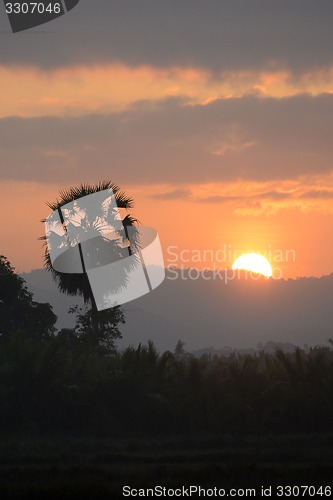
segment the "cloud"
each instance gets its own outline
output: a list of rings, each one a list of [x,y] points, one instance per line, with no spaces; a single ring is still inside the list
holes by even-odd
[[[161,200],[181,200],[188,199],[191,193],[192,192],[188,189],[178,189],[176,190],[159,193],[155,193],[150,196],[151,198]]]
[[[253,200],[277,200],[275,201],[291,199],[294,196],[290,193],[286,192],[272,191],[260,193],[255,192],[250,195],[242,194],[230,196],[226,195],[216,195],[200,198],[197,202],[212,203],[222,203],[239,201],[243,202],[247,202]]]
[[[208,182],[227,182],[238,179],[264,181],[275,179],[291,179],[306,175],[327,174],[332,171],[333,143],[331,137],[333,110],[333,95],[326,94],[314,97],[305,95],[281,99],[266,98],[255,96],[216,100],[206,105],[189,104],[187,99],[172,98],[157,102],[141,101],[122,112],[74,117],[47,117],[25,118],[11,117],[0,120],[0,178],[5,179],[14,179],[69,183],[107,178],[126,184],[157,184],[184,185]],[[222,156],[211,153],[217,144],[225,144],[231,136],[237,136],[240,144],[251,143],[251,147],[238,148],[237,154],[228,148]]]
[[[287,211],[305,213],[314,213],[331,216],[333,212],[333,174],[322,176],[305,176],[292,180],[276,180],[260,182],[254,181],[234,181],[187,185],[181,186],[177,189],[172,189],[172,186],[160,185],[154,185],[149,188],[152,193],[149,197],[156,200],[193,202],[197,205],[229,205],[223,209],[238,216],[249,216],[253,217],[274,215],[282,211]],[[322,189],[316,189],[312,186],[321,186],[325,184],[328,188]],[[139,190],[146,189],[142,186]]]
[[[92,113],[107,113],[124,110],[135,102],[142,100],[158,101],[170,97],[186,97],[189,103],[207,105],[219,99],[252,95],[277,98],[294,96],[303,93],[318,95],[325,92],[330,92],[333,87],[333,68],[325,72],[319,70],[298,81],[293,80],[291,72],[265,71],[235,71],[223,72],[218,78],[212,79],[210,72],[194,68],[169,67],[164,70],[150,66],[131,67],[119,64],[107,64],[98,66],[74,66],[58,69],[38,69],[34,67],[18,67],[0,66],[0,77],[3,99],[0,109],[0,117],[17,116],[26,117],[49,116],[77,116]],[[234,152],[254,146],[253,142],[244,142],[235,129],[226,140],[215,145],[211,153],[222,156],[227,152]]]
[[[148,64],[157,67],[178,66],[193,66],[210,69],[214,72],[252,68],[291,68],[296,75],[317,67],[331,66],[333,62],[333,33],[331,22],[333,15],[333,3],[325,0],[302,0],[271,2],[264,0],[205,1],[201,0],[139,0],[100,0],[96,2],[89,0],[81,0],[78,6],[67,15],[37,29],[12,35],[2,2],[0,13],[0,62],[7,64],[29,64],[45,67],[60,67],[78,64],[94,65],[121,61],[132,66]]]
[[[313,213],[332,216],[333,212],[333,174],[325,174],[321,176],[308,175],[293,179],[265,181],[261,182],[253,181],[233,181],[221,183],[196,185],[190,186],[190,193],[188,200],[200,205],[227,205],[222,210],[231,212],[235,215],[248,217],[271,216],[280,212],[291,213],[299,212],[305,214]],[[326,185],[327,189],[316,189],[315,186],[322,186]]]
[[[309,190],[304,192],[300,197],[300,198],[311,199],[333,199],[333,191],[327,190],[319,189],[317,190]]]

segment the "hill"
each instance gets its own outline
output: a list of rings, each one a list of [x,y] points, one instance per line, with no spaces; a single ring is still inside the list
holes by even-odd
[[[264,344],[270,341],[303,345],[327,344],[327,339],[333,336],[333,274],[319,278],[309,277],[285,280],[247,279],[241,275],[240,279],[228,280],[217,278],[212,271],[204,275],[185,270],[175,280],[175,272],[168,270],[166,279],[162,285],[151,293],[125,305],[126,325],[122,327],[123,339],[117,344],[121,347],[143,343],[152,338],[159,350],[174,349],[179,338],[185,342],[187,350],[197,350],[212,346],[216,349],[222,349],[228,346],[232,348],[256,347],[258,343]],[[58,328],[73,326],[74,318],[67,313],[70,305],[83,303],[79,297],[68,297],[59,293],[51,278],[45,270],[35,270],[30,273],[22,275],[37,301],[50,301],[58,318]]]

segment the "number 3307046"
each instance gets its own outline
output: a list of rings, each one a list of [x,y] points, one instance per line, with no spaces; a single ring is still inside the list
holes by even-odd
[[[61,3],[50,3],[46,5],[44,3],[32,2],[28,2],[20,3],[16,2],[11,3],[9,2],[5,4],[7,14],[31,14],[36,13],[41,14],[45,13],[54,14],[52,13],[59,14],[61,11]]]

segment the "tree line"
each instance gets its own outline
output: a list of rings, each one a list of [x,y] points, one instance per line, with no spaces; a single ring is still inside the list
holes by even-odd
[[[159,353],[152,342],[136,347],[130,346],[122,350],[116,349],[116,341],[121,335],[121,324],[126,320],[120,307],[101,312],[98,317],[99,335],[95,335],[91,320],[91,309],[84,310],[75,307],[71,310],[76,316],[76,327],[57,332],[55,328],[56,317],[50,304],[40,304],[34,301],[23,280],[15,272],[7,258],[0,256],[0,428],[2,433],[79,433],[113,436],[133,434],[240,433],[263,431],[270,432],[330,432],[333,419],[333,351],[331,345],[311,348],[307,353],[299,348],[287,354],[277,349],[274,354],[260,352],[250,355],[232,353],[227,356],[206,354],[198,358],[186,352],[181,342],[171,351]]]

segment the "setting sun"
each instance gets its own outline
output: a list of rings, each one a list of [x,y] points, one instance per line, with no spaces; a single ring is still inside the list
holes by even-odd
[[[244,270],[252,272],[261,274],[267,278],[272,276],[272,269],[270,264],[266,258],[259,254],[255,253],[247,253],[249,254],[244,254],[235,260],[234,264],[232,266],[232,270]]]

